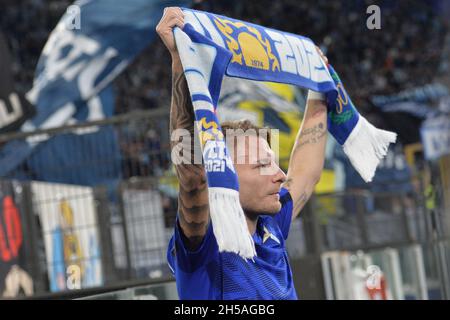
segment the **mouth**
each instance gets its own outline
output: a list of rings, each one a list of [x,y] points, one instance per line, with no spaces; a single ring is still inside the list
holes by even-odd
[[[268,194],[270,195],[279,194],[280,190],[281,189],[275,189],[277,190],[273,190],[273,191]]]
[[[277,192],[269,194],[270,197],[275,197],[278,201],[280,197],[279,198],[279,194],[280,193]]]

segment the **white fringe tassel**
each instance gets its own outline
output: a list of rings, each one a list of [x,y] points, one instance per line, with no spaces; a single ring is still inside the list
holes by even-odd
[[[223,188],[209,188],[209,196],[210,212],[213,226],[214,234],[216,238],[220,252],[226,251],[238,254],[245,259],[253,259],[256,255],[255,247],[253,239],[249,232],[245,216],[239,200],[239,192],[234,190]]]
[[[353,166],[361,176],[365,182],[371,182],[380,160],[386,156],[388,149],[389,143],[395,143],[397,137],[396,133],[379,129],[378,129],[368,122],[365,118],[360,115],[357,124],[346,141],[343,146],[344,151],[350,160]]]

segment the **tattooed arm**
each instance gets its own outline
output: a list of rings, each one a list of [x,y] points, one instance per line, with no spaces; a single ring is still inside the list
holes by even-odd
[[[286,180],[283,185],[290,192],[294,205],[292,219],[296,218],[312,194],[315,186],[320,179],[324,164],[327,132],[327,109],[325,101],[309,98],[307,102],[306,108],[302,125],[299,131],[292,151]],[[320,50],[317,48],[325,62],[328,63],[327,59]]]
[[[301,129],[299,131],[292,151],[286,180],[283,185],[290,193],[294,204],[293,215],[293,219],[298,215],[312,194],[315,186],[320,178],[324,163],[326,139],[327,135],[327,109],[325,103],[319,100],[308,100],[305,114]]]
[[[200,148],[198,139],[194,139],[194,123],[195,119],[191,100],[186,79],[184,75],[181,62],[175,44],[172,29],[176,26],[182,27],[184,23],[184,19],[183,12],[178,8],[172,7],[165,9],[164,14],[156,29],[162,40],[170,52],[172,59],[172,98],[170,114],[170,130],[172,145],[172,159],[174,163],[178,163],[175,166],[179,182],[178,215],[180,226],[187,240],[186,246],[191,250],[195,250],[198,247],[206,233],[209,221],[209,208],[208,191],[204,166],[201,164],[194,164],[194,152]],[[186,154],[179,151],[180,146],[185,150],[190,148],[191,154]],[[186,139],[186,129],[189,133],[190,139]],[[176,138],[183,135],[181,142]]]

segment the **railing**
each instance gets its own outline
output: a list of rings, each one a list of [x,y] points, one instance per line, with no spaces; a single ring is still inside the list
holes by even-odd
[[[17,133],[0,136],[0,143],[30,143],[35,145],[30,157],[1,179],[0,192],[3,203],[3,218],[0,231],[5,231],[4,242],[0,238],[2,254],[0,262],[5,273],[0,273],[0,297],[15,297],[22,294],[53,298],[65,296],[75,297],[100,292],[138,283],[142,285],[172,279],[165,257],[167,244],[176,214],[176,180],[171,171],[168,132],[168,110],[159,110],[125,115],[105,120],[27,133]],[[12,199],[13,208],[6,208],[5,199]],[[8,281],[18,274],[21,281]]]
[[[27,141],[36,144],[33,152],[26,161],[2,178],[0,190],[3,207],[0,225],[4,241],[0,238],[0,262],[4,271],[0,276],[0,296],[7,297],[28,296],[51,298],[76,298],[125,289],[130,293],[130,288],[169,283],[173,286],[173,279],[166,262],[167,243],[172,233],[177,209],[177,182],[170,161],[168,110],[159,110],[125,115],[105,120],[28,133],[17,133],[0,136],[0,144]],[[424,246],[447,240],[449,235],[438,226],[445,225],[445,214],[433,218],[418,200],[406,194],[375,194],[367,192],[346,192],[315,196],[310,201],[297,220],[293,223],[288,241],[288,252],[295,258],[314,256],[319,258],[324,252],[340,250],[375,250],[388,247],[419,244]],[[11,199],[14,206],[5,205],[5,198]]]

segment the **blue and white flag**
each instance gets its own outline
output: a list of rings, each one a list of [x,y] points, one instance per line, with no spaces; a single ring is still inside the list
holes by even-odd
[[[371,97],[371,100],[374,105],[382,109],[386,105],[404,102],[414,102],[422,104],[427,103],[434,101],[437,101],[441,98],[448,96],[450,93],[447,87],[440,83],[431,83],[424,86],[405,90],[393,95],[378,95]]]
[[[36,106],[36,115],[21,126],[21,131],[28,132],[87,121],[99,120],[111,116],[114,111],[114,106],[110,84],[155,37],[155,27],[163,12],[163,7],[177,5],[188,5],[191,1],[133,0],[122,1],[108,0],[79,0],[69,7],[51,34],[43,50],[37,66],[33,87],[27,95],[28,100]],[[43,142],[24,140],[15,140],[5,145],[0,151],[0,176],[12,176],[14,170],[29,157],[35,147]],[[56,143],[52,146],[43,147],[54,151],[53,159],[59,159],[61,164],[65,163],[66,156],[58,157],[59,152],[64,152],[64,148],[57,148],[60,143],[51,139],[44,144]],[[102,139],[116,145],[116,139],[111,134],[110,139]],[[91,133],[90,138],[94,139],[96,135]],[[117,148],[111,145],[110,152]],[[101,134],[105,135],[107,131],[101,130]],[[47,173],[39,172],[45,177]],[[95,178],[91,176],[89,183]]]
[[[112,125],[103,125],[77,129],[70,133],[64,133],[56,135],[46,142],[37,144],[32,153],[26,160],[28,175],[31,171],[35,180],[93,186],[100,183],[107,184],[120,177],[121,169],[121,155],[117,135]],[[99,110],[109,110],[105,117],[111,116],[114,104],[114,92],[111,84],[94,98]],[[76,121],[84,121],[89,109],[88,105],[94,103],[90,100],[80,107],[74,117]]]
[[[437,115],[440,111],[435,108],[430,107],[428,104],[420,103],[411,101],[409,102],[400,102],[392,103],[384,105],[380,108],[382,112],[391,113],[404,113],[409,114],[417,118],[421,119],[425,119],[428,117]]]

